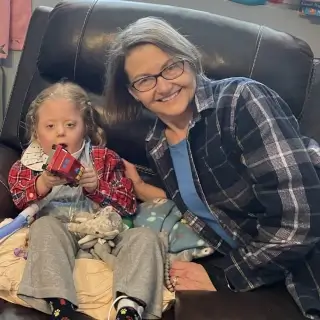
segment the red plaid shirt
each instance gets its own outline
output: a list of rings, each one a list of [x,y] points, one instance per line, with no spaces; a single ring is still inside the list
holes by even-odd
[[[84,192],[87,197],[102,207],[109,205],[113,206],[121,216],[134,215],[136,208],[136,200],[133,193],[133,185],[131,180],[125,177],[124,172],[124,165],[119,156],[114,152],[106,148],[97,147],[93,146],[91,152],[91,157],[98,176],[98,187],[94,192],[90,193]],[[18,160],[12,167],[9,173],[8,181],[13,200],[18,209],[23,210],[32,203],[41,199],[36,190],[36,180],[41,172],[36,172],[26,167]]]

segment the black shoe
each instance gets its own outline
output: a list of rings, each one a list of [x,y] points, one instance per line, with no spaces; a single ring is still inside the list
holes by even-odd
[[[138,311],[131,307],[122,307],[118,312],[116,316],[116,320],[142,320],[142,318],[139,314]]]

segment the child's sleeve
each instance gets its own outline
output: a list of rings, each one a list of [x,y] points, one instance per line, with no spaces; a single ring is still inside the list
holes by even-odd
[[[9,172],[8,182],[13,201],[16,207],[21,210],[25,209],[27,207],[34,202],[42,199],[42,197],[37,194],[36,187],[36,181],[38,176],[35,176],[31,170],[23,165],[19,159],[12,167]]]
[[[135,214],[137,204],[133,189],[133,184],[131,180],[125,177],[124,170],[125,170],[124,165],[120,157],[114,152],[108,149],[95,149],[93,153],[94,161],[98,176],[98,187],[94,192],[90,193],[85,192],[86,196],[103,207],[110,205],[116,209],[121,216],[127,216]]]

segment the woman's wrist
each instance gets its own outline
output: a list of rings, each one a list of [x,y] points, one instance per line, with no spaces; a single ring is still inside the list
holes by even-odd
[[[138,179],[134,181],[131,182],[133,182],[133,186],[136,187],[140,187],[145,183],[141,178],[139,179]]]
[[[131,181],[133,182],[133,188],[136,194],[138,195],[139,191],[141,191],[141,189],[145,186],[145,182],[141,179],[135,181]]]

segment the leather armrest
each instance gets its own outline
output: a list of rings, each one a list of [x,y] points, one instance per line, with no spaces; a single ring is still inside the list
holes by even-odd
[[[13,203],[11,195],[8,186],[8,177],[9,171],[14,162],[19,159],[19,153],[10,148],[0,143],[0,221],[5,218],[11,218],[16,216],[17,211]]]
[[[261,288],[251,292],[237,293],[228,290],[217,292],[191,291],[181,291],[176,294],[175,313],[175,320],[205,320],[212,319],[235,320],[246,320],[250,319],[261,320],[272,320],[276,319],[287,320],[301,320],[305,319],[293,300],[283,285],[278,287]]]
[[[303,134],[314,139],[319,143],[320,141],[320,128],[319,124],[320,114],[320,59],[314,59],[314,66],[312,76],[310,82],[310,89],[304,106],[303,111],[299,119],[300,121],[300,127],[302,134]]]

